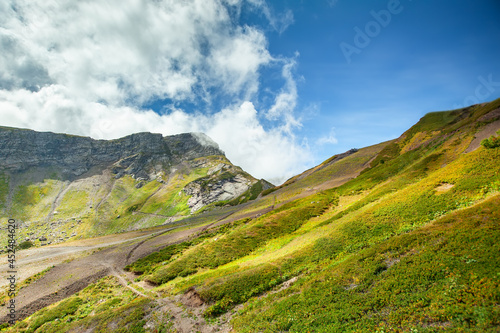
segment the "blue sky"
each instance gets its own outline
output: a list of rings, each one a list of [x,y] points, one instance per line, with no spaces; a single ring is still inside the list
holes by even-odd
[[[487,78],[491,74],[494,82],[500,82],[500,1],[434,1],[400,0],[399,14],[392,14],[391,19],[359,54],[353,53],[348,64],[339,44],[344,42],[354,46],[355,26],[364,31],[368,23],[375,21],[371,13],[386,10],[390,1],[339,1],[330,7],[327,2],[304,2],[288,1],[284,8],[292,8],[295,22],[282,34],[270,34],[270,49],[272,53],[289,54],[291,50],[299,50],[297,75],[305,77],[299,85],[299,107],[307,108],[309,102],[317,107],[317,111],[304,119],[302,132],[312,141],[333,127],[338,143],[320,149],[339,152],[352,147],[360,147],[397,137],[427,112],[452,109],[469,102],[474,103],[475,91],[480,82],[477,77]],[[477,100],[482,102],[500,97],[500,84],[492,91],[485,99],[486,90],[482,88]],[[318,149],[317,155],[328,156]]]
[[[168,135],[190,131],[205,132],[216,141],[232,161],[254,175],[277,183],[338,153],[396,138],[427,112],[452,109],[500,97],[500,22],[500,3],[496,0],[471,1],[389,0],[352,1],[340,0],[295,1],[234,0],[144,1],[133,0],[44,1],[7,0],[0,6],[0,125],[74,134],[110,139],[141,131],[148,131]]]

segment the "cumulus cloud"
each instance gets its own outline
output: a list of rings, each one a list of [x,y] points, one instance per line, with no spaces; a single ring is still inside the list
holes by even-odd
[[[258,71],[260,67],[270,62],[272,58],[267,49],[267,44],[265,36],[256,29],[247,26],[243,28],[238,28],[232,37],[227,39],[215,50],[210,58],[211,71],[212,76],[218,80],[226,92],[237,93],[243,90],[246,91],[245,97],[249,98],[258,91]]]
[[[228,145],[224,148],[228,157],[244,166],[252,175],[267,175],[265,178],[277,185],[290,177],[296,172],[304,169],[312,157],[307,146],[297,144],[294,137],[289,135],[284,135],[282,128],[276,128],[266,131],[259,122],[256,109],[251,102],[245,102],[241,105],[230,109],[223,110],[213,117],[206,133],[217,142],[232,142],[236,144]],[[289,168],[294,165],[294,169]]]
[[[308,147],[298,143],[292,130],[301,126],[295,115],[297,92],[293,71],[297,61],[272,56],[269,52],[265,33],[258,27],[238,24],[238,16],[244,0],[197,0],[187,1],[165,0],[151,1],[129,0],[51,1],[6,0],[0,6],[0,44],[3,50],[0,56],[0,113],[1,125],[90,136],[101,139],[115,138],[141,131],[149,131],[167,135],[185,132],[204,132],[217,142],[231,160],[255,176],[280,182],[306,165],[311,158]],[[259,111],[254,106],[260,91],[260,69],[274,67],[280,70],[285,85],[276,93],[273,105]],[[264,13],[275,30],[285,29],[294,20],[286,13],[275,17],[265,2],[252,0],[252,5],[267,9]],[[201,113],[202,104],[218,98],[226,105],[217,110]],[[166,101],[166,107],[160,114],[144,106],[156,101]],[[272,124],[264,128],[259,120],[265,115]],[[195,106],[189,109],[179,107],[180,102]]]

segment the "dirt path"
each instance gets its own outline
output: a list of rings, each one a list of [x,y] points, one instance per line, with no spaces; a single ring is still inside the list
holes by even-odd
[[[17,274],[17,282],[19,283],[27,278],[48,268],[85,255],[89,252],[100,248],[146,238],[157,232],[150,231],[137,231],[124,234],[99,237],[99,238],[76,241],[44,247],[34,248],[17,252],[16,256]],[[0,265],[0,276],[7,276],[8,265]],[[0,279],[0,287],[6,286],[9,282],[5,279]],[[7,263],[7,255],[0,256],[0,262]]]
[[[207,322],[203,316],[203,312],[207,306],[202,304],[200,305],[192,306],[187,298],[193,296],[189,294],[180,295],[170,298],[157,299],[157,306],[151,311],[157,313],[163,313],[166,318],[166,320],[171,322],[176,332],[181,333],[190,333],[194,332],[207,333],[213,333],[217,332],[222,333],[228,333],[232,329],[229,323],[232,313],[228,313],[211,322]]]
[[[57,195],[54,201],[52,202],[50,211],[46,218],[47,223],[48,222],[53,219],[54,213],[56,209],[60,204],[62,199],[69,189],[69,184],[71,184],[67,181],[65,181],[62,185],[61,189]]]
[[[143,215],[159,217],[164,218],[170,218],[173,216],[164,215],[153,213],[148,213],[137,211],[136,211],[131,214],[133,215]]]
[[[84,288],[88,285],[107,275],[111,275],[115,272],[121,272],[128,262],[132,262],[156,250],[159,246],[181,241],[196,233],[201,231],[202,227],[197,227],[189,230],[174,231],[170,228],[171,234],[166,229],[162,233],[154,232],[139,239],[130,239],[95,252],[87,256],[77,258],[69,262],[64,262],[54,267],[38,280],[21,289],[16,297],[16,309],[18,319],[23,319],[44,307],[68,297]],[[0,321],[4,323],[7,319],[5,306],[1,306],[0,311]],[[51,256],[46,252],[37,255],[42,256]],[[103,247],[103,243],[95,246]],[[76,249],[67,249],[68,252]],[[29,258],[25,260],[32,260],[35,258]]]
[[[110,273],[117,278],[120,284],[124,287],[129,289],[133,292],[139,296],[147,298],[152,299],[152,298],[139,291],[129,284],[129,281],[122,276],[126,273],[122,270],[119,272],[113,268],[110,267]]]

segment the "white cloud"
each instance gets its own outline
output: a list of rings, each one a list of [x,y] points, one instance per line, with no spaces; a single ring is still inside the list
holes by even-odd
[[[231,39],[227,39],[219,48],[215,50],[210,58],[212,69],[212,76],[218,80],[227,92],[237,93],[243,90],[247,91],[245,98],[250,97],[258,91],[258,71],[260,67],[269,63],[272,59],[267,49],[267,42],[264,35],[259,31],[253,28],[247,26],[242,28],[238,28]]]
[[[293,76],[292,71],[296,64],[294,60],[289,61],[283,66],[282,75],[285,80],[285,85],[281,91],[276,97],[273,105],[269,110],[266,115],[267,119],[275,120],[281,117],[287,117],[287,115],[291,115],[295,109],[297,105],[297,100],[298,96],[297,91],[297,85]]]
[[[265,178],[277,184],[282,182],[304,168],[312,159],[308,146],[298,145],[293,136],[285,135],[281,129],[276,128],[267,132],[258,121],[257,114],[253,104],[245,101],[242,105],[229,109],[225,109],[213,117],[206,133],[221,145],[229,158],[239,163],[249,172],[257,177]],[[282,170],[277,172],[274,170]]]
[[[332,128],[329,133],[328,135],[320,137],[317,141],[318,146],[319,145],[332,144],[337,144],[338,142],[338,138],[337,140],[334,128]]]
[[[294,113],[297,103],[297,90],[293,73],[295,59],[277,59],[270,55],[265,34],[258,27],[237,25],[237,19],[243,0],[196,0],[188,1],[166,0],[151,1],[129,0],[52,1],[32,0],[9,0],[0,5],[0,117],[1,125],[75,134],[110,139],[141,131],[157,132],[166,135],[192,131],[206,133],[220,145],[230,159],[255,176],[280,181],[305,167],[311,159],[308,147],[297,143],[292,131],[301,125]],[[251,101],[258,97],[260,86],[259,72],[264,67],[274,66],[280,68],[285,82],[268,111],[261,110],[272,122],[266,129],[261,125],[258,112]],[[176,102],[199,103],[224,96],[226,107],[203,114],[172,107]],[[277,30],[284,30],[293,20],[289,14],[275,18],[265,2],[252,0],[254,6],[266,7],[270,24]],[[146,102],[167,98],[172,104],[161,114],[141,108]]]
[[[282,13],[278,14],[274,13],[272,9],[268,6],[265,0],[248,0],[248,2],[254,6],[259,9],[269,22],[272,28],[281,34],[292,24],[294,23],[294,19],[293,12],[289,9]]]

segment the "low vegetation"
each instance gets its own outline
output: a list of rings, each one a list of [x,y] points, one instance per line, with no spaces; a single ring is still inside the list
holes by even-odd
[[[295,231],[312,217],[319,215],[338,200],[335,194],[330,191],[290,203],[248,225],[241,225],[223,237],[200,245],[187,252],[172,263],[166,265],[147,277],[147,281],[157,284],[162,284],[180,276],[185,276],[196,273],[198,269],[207,268],[215,268],[247,255],[270,240]]]
[[[318,266],[314,272],[289,289],[280,293],[252,301],[235,321],[235,330],[243,332],[273,332],[280,331],[303,332],[309,331],[322,332],[346,331],[359,332],[388,332],[395,331],[436,332],[452,329],[456,331],[494,331],[499,324],[500,313],[497,305],[500,300],[500,279],[497,274],[500,233],[499,226],[500,216],[497,208],[500,203],[500,195],[466,210],[451,214],[417,230],[390,238],[371,247],[367,247],[343,260],[335,260]]]
[[[268,190],[272,195],[263,196],[244,209],[256,209],[273,205],[274,209],[264,215],[247,218],[201,233],[188,241],[170,245],[127,266],[127,270],[137,273],[137,279],[152,282],[161,298],[194,291],[205,305],[204,316],[209,321],[233,309],[231,326],[237,332],[497,332],[500,325],[500,277],[498,259],[500,247],[500,150],[484,144],[473,152],[465,153],[475,134],[486,125],[478,120],[500,106],[498,100],[491,103],[442,113],[431,113],[397,139],[383,144],[354,151],[341,159],[333,158],[278,187]],[[64,331],[73,327],[103,331],[154,332],[145,325],[153,313],[150,300],[138,298],[111,278],[105,278],[76,295],[37,313],[13,327],[12,331],[49,332]],[[304,195],[304,190],[349,176],[345,166],[351,166],[360,174],[355,178],[341,182],[333,188]]]
[[[71,297],[43,309],[23,321],[18,323],[8,330],[12,332],[40,332],[49,333],[66,332],[76,329],[90,329],[94,332],[109,332],[111,326],[114,332],[145,332],[143,327],[145,323],[144,318],[149,307],[150,300],[139,297],[131,291],[121,286],[114,277],[106,277],[88,287]]]
[[[486,148],[491,149],[500,147],[500,131],[497,131],[497,135],[495,136],[491,136],[488,138],[481,141],[481,145],[485,147]]]

